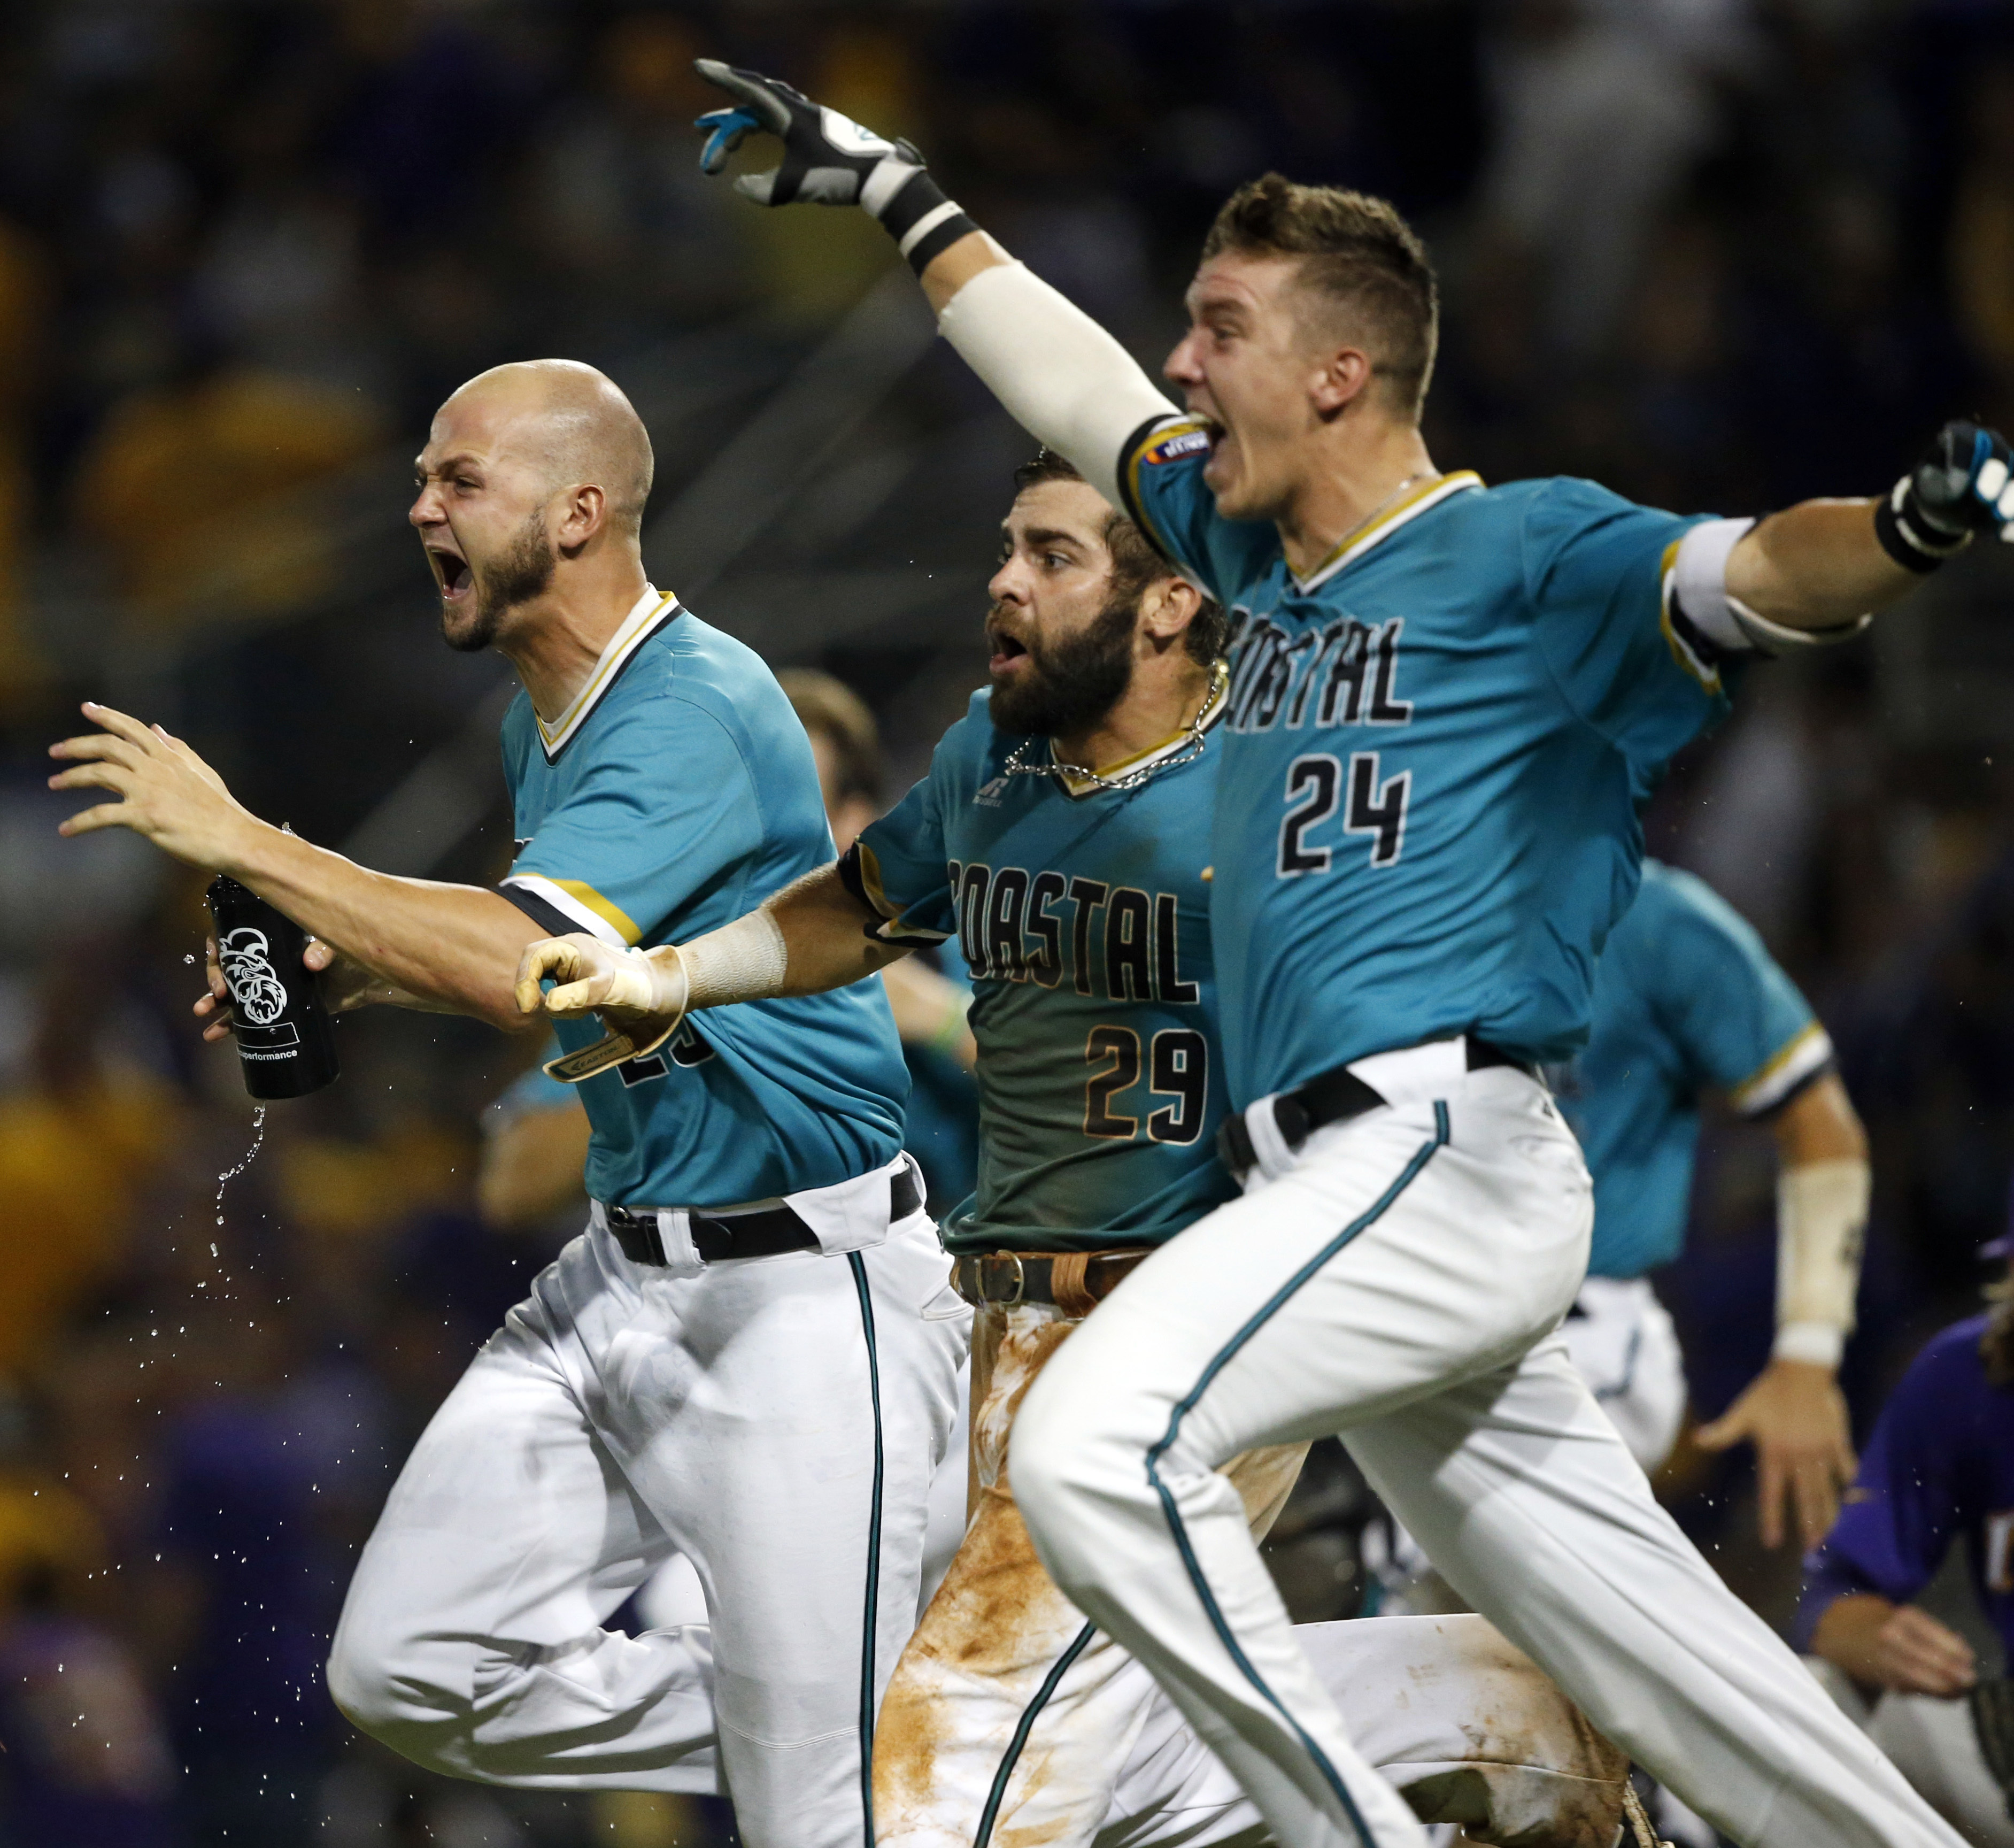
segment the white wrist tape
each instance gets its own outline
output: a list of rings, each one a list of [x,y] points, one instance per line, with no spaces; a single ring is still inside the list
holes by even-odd
[[[1841,1158],[1785,1168],[1778,1182],[1777,1356],[1837,1365],[1845,1336],[1855,1325],[1855,1304],[1871,1190],[1871,1170],[1865,1160]]]
[[[982,271],[962,287],[939,315],[939,329],[1019,423],[1039,442],[1066,457],[1113,506],[1123,506],[1116,486],[1121,449],[1131,436],[1148,421],[1175,415],[1175,409],[1117,340],[1060,293],[1017,262]]]
[[[759,909],[729,924],[679,947],[687,981],[686,1008],[694,1010],[772,997],[781,992],[787,971],[787,953],[783,933],[768,909]]]

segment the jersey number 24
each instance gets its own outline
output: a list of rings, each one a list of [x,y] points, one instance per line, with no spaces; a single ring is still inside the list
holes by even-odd
[[[1308,834],[1342,806],[1346,776],[1340,759],[1329,753],[1313,753],[1297,757],[1288,769],[1285,793],[1287,810],[1280,828],[1277,872],[1283,878],[1330,871],[1335,850],[1326,845],[1309,844]],[[1403,851],[1410,779],[1410,770],[1380,780],[1378,751],[1353,752],[1346,777],[1347,804],[1340,832],[1372,837],[1368,863],[1380,869],[1396,863]]]

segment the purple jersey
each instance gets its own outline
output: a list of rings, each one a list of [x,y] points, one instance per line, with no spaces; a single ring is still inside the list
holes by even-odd
[[[1938,1571],[1954,1538],[1962,1537],[1975,1591],[2014,1660],[2014,1389],[1988,1383],[1979,1348],[1985,1316],[1958,1323],[1934,1337],[1913,1362],[1876,1423],[1845,1505],[1827,1538],[1806,1559],[1804,1587],[1792,1640],[1805,1649],[1822,1613],[1841,1595],[1872,1592],[1901,1604],[1915,1598]]]

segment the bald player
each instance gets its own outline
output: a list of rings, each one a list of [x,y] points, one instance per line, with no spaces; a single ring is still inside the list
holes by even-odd
[[[416,1760],[448,1773],[521,1786],[728,1791],[751,1848],[858,1848],[867,1826],[873,1713],[915,1617],[930,1477],[946,1449],[969,1325],[900,1139],[906,1074],[880,984],[723,1014],[585,1082],[592,1218],[478,1356],[419,1441],[359,1562],[329,1663],[332,1694],[358,1725]],[[383,1002],[542,1031],[512,1000],[521,953],[554,932],[584,930],[615,948],[687,939],[727,923],[833,856],[810,743],[762,661],[645,581],[638,535],[652,473],[648,436],[622,393],[591,368],[554,361],[496,368],[457,391],[434,419],[410,514],[435,576],[447,644],[502,651],[524,683],[502,728],[521,851],[497,890],[377,874],[253,817],[186,745],[120,712],[87,705],[97,731],[58,744],[53,788],[106,790],[119,798],[71,818],[64,833],[127,827],[192,865],[224,870],[310,930],[337,1006]],[[697,1567],[711,1624],[629,1637],[604,1627],[614,1609],[674,1550]],[[213,968],[207,1038],[227,1032],[228,995]],[[558,1029],[569,1046],[595,1036],[591,1024]]]

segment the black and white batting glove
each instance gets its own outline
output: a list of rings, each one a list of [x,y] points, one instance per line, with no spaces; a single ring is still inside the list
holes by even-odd
[[[799,202],[861,206],[896,238],[900,252],[919,275],[937,254],[977,228],[930,176],[919,151],[906,140],[889,140],[827,106],[819,106],[786,83],[711,59],[699,59],[694,66],[701,77],[736,99],[735,106],[700,117],[695,126],[710,132],[700,157],[703,172],[717,175],[729,156],[752,131],[764,131],[777,135],[783,145],[783,160],[775,170],[736,178],[735,190],[759,204],[778,206]]]
[[[1945,424],[1922,458],[1876,508],[1876,530],[1881,544],[1891,557],[1910,571],[1928,572],[1967,546],[1980,533],[1990,533],[2003,543],[2014,543],[2014,452],[1999,432],[1963,419]]]

